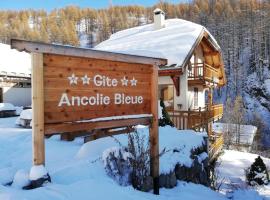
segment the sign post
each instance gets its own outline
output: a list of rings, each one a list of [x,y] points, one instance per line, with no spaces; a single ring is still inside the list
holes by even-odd
[[[108,129],[126,127],[142,124],[150,125],[150,170],[154,185],[154,193],[159,195],[159,151],[158,128],[158,101],[157,97],[158,85],[158,66],[166,64],[167,60],[155,58],[137,56],[85,49],[63,46],[17,40],[11,40],[11,47],[21,51],[26,51],[32,53],[32,83],[33,117],[33,165],[45,165],[45,156],[44,135],[49,135],[62,133],[83,131],[87,132],[102,129]]]
[[[151,88],[151,111],[153,115],[153,118],[152,123],[149,130],[150,138],[150,166],[151,175],[153,178],[153,188],[154,194],[159,194],[159,144],[158,123],[158,103],[157,105],[158,99],[158,92],[157,94],[158,88],[158,66],[154,66],[152,75],[151,80],[152,83]]]
[[[32,62],[32,77],[31,81],[32,87],[32,105],[33,109],[32,124],[32,136],[33,144],[32,142],[33,148],[32,146],[33,152],[33,164],[36,165],[45,165],[45,154],[44,133],[44,101],[43,68],[43,54],[39,53],[33,53],[31,54]]]

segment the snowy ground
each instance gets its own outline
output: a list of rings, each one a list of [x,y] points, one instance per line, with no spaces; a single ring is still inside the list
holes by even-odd
[[[230,195],[233,200],[255,200],[270,199],[270,186],[259,188],[256,190],[247,188],[244,182],[244,170],[255,158],[257,155],[232,151],[225,151],[225,153],[220,159],[221,164],[218,168],[221,176],[226,178],[226,183],[232,183],[236,186],[231,188],[224,184],[220,193],[215,192],[204,186],[183,182],[178,182],[177,187],[170,189],[161,189],[159,196],[134,190],[131,186],[124,187],[120,186],[113,180],[107,176],[104,170],[102,162],[99,158],[104,150],[113,146],[113,140],[104,138],[96,141],[84,144],[82,139],[78,138],[72,142],[61,141],[58,135],[46,140],[46,167],[52,178],[52,183],[48,184],[44,187],[28,191],[18,188],[18,185],[4,186],[4,184],[11,181],[18,170],[22,170],[27,174],[31,166],[31,158],[32,154],[31,145],[31,129],[23,129],[15,126],[16,118],[2,118],[0,121],[0,200],[27,199],[39,200],[52,199],[57,200],[88,199],[115,199],[119,200],[123,199],[127,200],[131,199],[152,200],[177,200],[181,199],[188,200],[223,200],[228,199],[224,193],[232,189],[241,188]],[[201,141],[201,135],[195,137],[190,131],[186,133],[192,136],[185,137],[185,132],[176,137],[172,136],[177,132],[175,129],[160,129],[160,144],[161,148],[171,143],[170,149],[179,144],[179,148],[190,148],[194,145],[198,145]],[[169,154],[160,160],[161,170],[169,170],[174,163],[176,159],[173,154]],[[190,163],[184,152],[180,159],[187,165]],[[267,166],[270,167],[270,159],[264,159]],[[121,142],[125,142],[125,138],[121,136],[118,138]]]
[[[238,199],[240,195],[243,199],[250,200],[257,200],[261,199],[270,200],[270,185],[266,186],[259,187],[255,189],[247,186],[245,182],[245,170],[253,163],[255,159],[259,155],[249,153],[230,150],[225,150],[225,153],[219,158],[217,171],[218,171],[220,181],[223,182],[221,188],[221,192],[226,193],[230,196],[230,193],[233,193],[234,199]],[[264,158],[263,159],[269,170],[270,168],[270,159]]]
[[[224,195],[215,192],[206,187],[189,183],[181,182],[173,189],[161,189],[159,196],[134,190],[131,186],[124,187],[120,186],[107,176],[104,170],[103,165],[98,158],[106,148],[112,147],[112,139],[102,139],[86,144],[79,138],[72,142],[60,141],[59,137],[55,136],[46,140],[46,167],[52,178],[52,182],[41,188],[27,191],[20,189],[15,185],[9,186],[2,185],[12,180],[15,174],[18,170],[22,170],[27,173],[31,166],[31,157],[32,153],[31,146],[31,129],[23,129],[15,126],[16,118],[2,118],[0,121],[0,200],[23,199],[52,199],[56,200],[69,199],[111,199],[126,200],[131,199],[154,200],[172,200],[177,199],[194,200],[213,199],[218,200],[226,199]],[[184,137],[185,133],[179,135],[173,138],[172,137],[177,131],[173,128],[165,134],[161,128],[160,140],[165,141],[160,143],[164,145],[170,143],[172,149],[179,141],[181,149],[190,147],[200,143],[202,136],[196,136],[190,132],[188,137]],[[168,162],[166,164],[161,158],[161,169],[169,169],[174,161],[173,154],[168,154],[168,157],[163,158]],[[182,159],[188,166],[189,160],[182,154]],[[180,138],[186,138],[186,142],[185,140]]]

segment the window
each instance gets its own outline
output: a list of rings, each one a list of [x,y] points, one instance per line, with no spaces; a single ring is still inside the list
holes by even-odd
[[[168,108],[173,109],[174,107],[174,86],[172,85],[159,85],[159,99],[162,99],[164,102],[166,108]]]
[[[194,107],[198,107],[198,88],[195,87],[194,90]]]

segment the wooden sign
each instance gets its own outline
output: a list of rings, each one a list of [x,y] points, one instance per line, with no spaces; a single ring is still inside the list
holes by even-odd
[[[85,49],[63,46],[17,40],[11,40],[11,47],[21,51],[26,51],[32,53],[32,97],[33,117],[32,124],[33,130],[33,165],[45,165],[45,156],[44,135],[67,132],[115,128],[135,125],[140,124],[150,124],[151,174],[154,180],[154,194],[158,193],[159,162],[158,133],[158,103],[157,99],[158,83],[158,65],[165,65],[167,61],[163,59],[152,58]]]
[[[96,59],[87,59],[78,57],[64,56],[49,54],[43,54],[44,72],[44,109],[45,133],[47,124],[69,122],[84,122],[88,120],[99,118],[110,117],[117,116],[130,115],[151,114],[151,80],[153,69],[151,65],[135,64]]]

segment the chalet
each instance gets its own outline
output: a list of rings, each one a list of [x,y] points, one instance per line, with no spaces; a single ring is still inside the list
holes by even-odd
[[[0,60],[0,103],[11,103],[17,106],[30,106],[31,104],[31,59],[29,54],[24,52],[19,52],[10,48],[10,45],[0,44],[1,59]]]
[[[165,20],[165,13],[159,9],[154,10],[154,23],[136,27],[121,31],[114,34],[107,40],[96,46],[95,49],[100,50],[144,56],[164,58],[167,59],[167,65],[159,67],[159,98],[163,100],[168,111],[175,125],[179,129],[194,129],[198,131],[205,130],[208,132],[213,151],[216,152],[223,142],[223,138],[213,133],[212,128],[212,122],[221,118],[223,113],[223,105],[214,105],[212,95],[213,89],[224,86],[226,82],[222,55],[220,47],[215,39],[204,26],[180,19],[169,19]]]

